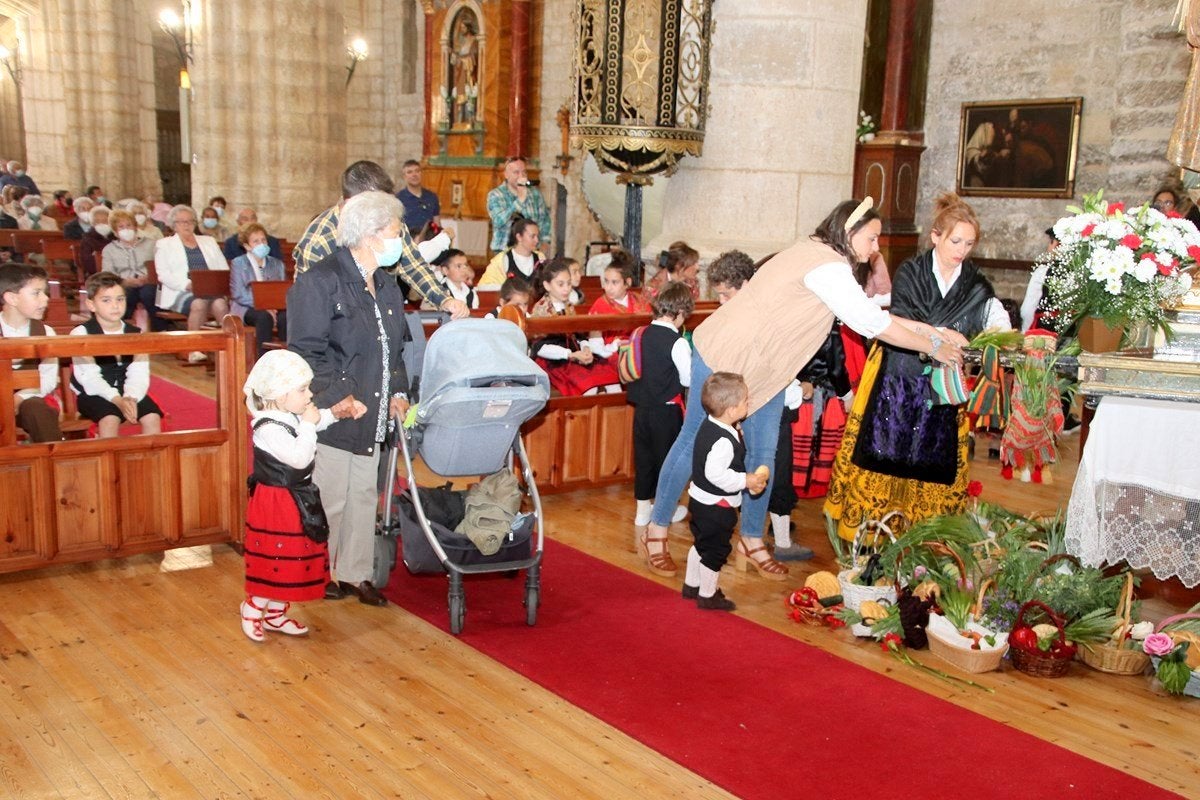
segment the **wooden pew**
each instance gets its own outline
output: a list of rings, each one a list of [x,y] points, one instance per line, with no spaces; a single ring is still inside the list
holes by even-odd
[[[294,285],[292,281],[286,280],[282,281],[255,281],[250,284],[254,308],[260,310],[286,311],[287,305],[287,292]],[[268,342],[264,346],[269,349],[286,349],[286,342],[278,339],[278,330],[276,330],[276,338]]]
[[[41,252],[47,262],[47,269],[52,277],[73,289],[77,289],[83,285],[84,277],[79,267],[77,255],[78,243],[61,237],[43,238]]]
[[[192,292],[195,297],[203,299],[211,299],[229,296],[231,271],[227,270],[192,270],[187,273],[192,286]]]
[[[0,527],[6,534],[0,541],[0,574],[52,565],[114,558],[184,546],[240,541],[243,532],[246,497],[247,439],[246,411],[241,391],[246,375],[246,335],[240,321],[227,317],[221,331],[82,337],[59,336],[0,339],[0,493]],[[25,377],[12,370],[12,359],[38,360],[48,357],[68,360],[75,355],[101,355],[174,353],[197,350],[217,353],[217,428],[108,439],[16,445],[13,391]]]

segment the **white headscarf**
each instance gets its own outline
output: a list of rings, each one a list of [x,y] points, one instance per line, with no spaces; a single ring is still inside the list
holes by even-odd
[[[248,376],[243,389],[246,399],[247,407],[252,414],[258,412],[253,403],[253,395],[265,400],[274,400],[311,382],[313,375],[312,369],[302,357],[295,353],[287,350],[270,350],[258,359]]]

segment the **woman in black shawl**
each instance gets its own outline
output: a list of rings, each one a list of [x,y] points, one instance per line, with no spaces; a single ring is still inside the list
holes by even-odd
[[[863,520],[878,519],[891,510],[901,509],[910,522],[938,515],[960,513],[966,504],[968,422],[964,404],[955,401],[954,372],[938,373],[937,366],[914,352],[876,343],[868,360],[835,464],[824,511],[839,524],[839,534],[849,541]],[[892,313],[934,325],[944,338],[962,345],[985,329],[1012,327],[989,282],[967,257],[979,237],[979,224],[972,208],[951,192],[936,200],[930,236],[934,247],[907,260],[897,269],[892,285]]]

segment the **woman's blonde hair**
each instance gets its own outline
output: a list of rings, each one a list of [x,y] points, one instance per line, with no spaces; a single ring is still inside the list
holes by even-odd
[[[980,236],[981,231],[978,219],[973,208],[953,192],[947,192],[938,197],[934,202],[933,209],[933,218],[930,228],[931,232],[936,232],[940,235],[945,235],[952,231],[959,222],[971,225],[975,231],[976,239]]]

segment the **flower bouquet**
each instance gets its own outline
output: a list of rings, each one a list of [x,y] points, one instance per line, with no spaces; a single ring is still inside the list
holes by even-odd
[[[856,132],[857,142],[864,143],[872,141],[875,137],[876,125],[871,115],[867,114],[864,110],[860,110]]]
[[[1156,675],[1166,691],[1173,694],[1184,694],[1194,697],[1200,697],[1200,627],[1200,604],[1185,613],[1169,617],[1160,622],[1155,632],[1148,635],[1142,643],[1143,650],[1153,661]]]
[[[1053,227],[1059,246],[1038,258],[1038,266],[1048,265],[1046,284],[1049,308],[1056,331],[1063,332],[1089,317],[1099,318],[1109,328],[1143,322],[1171,336],[1163,310],[1174,305],[1190,290],[1191,278],[1184,272],[1200,260],[1200,233],[1193,224],[1174,212],[1165,215],[1147,204],[1128,212],[1123,203],[1104,202],[1102,191],[1084,197],[1083,208],[1067,207],[1074,215],[1057,220]]]

